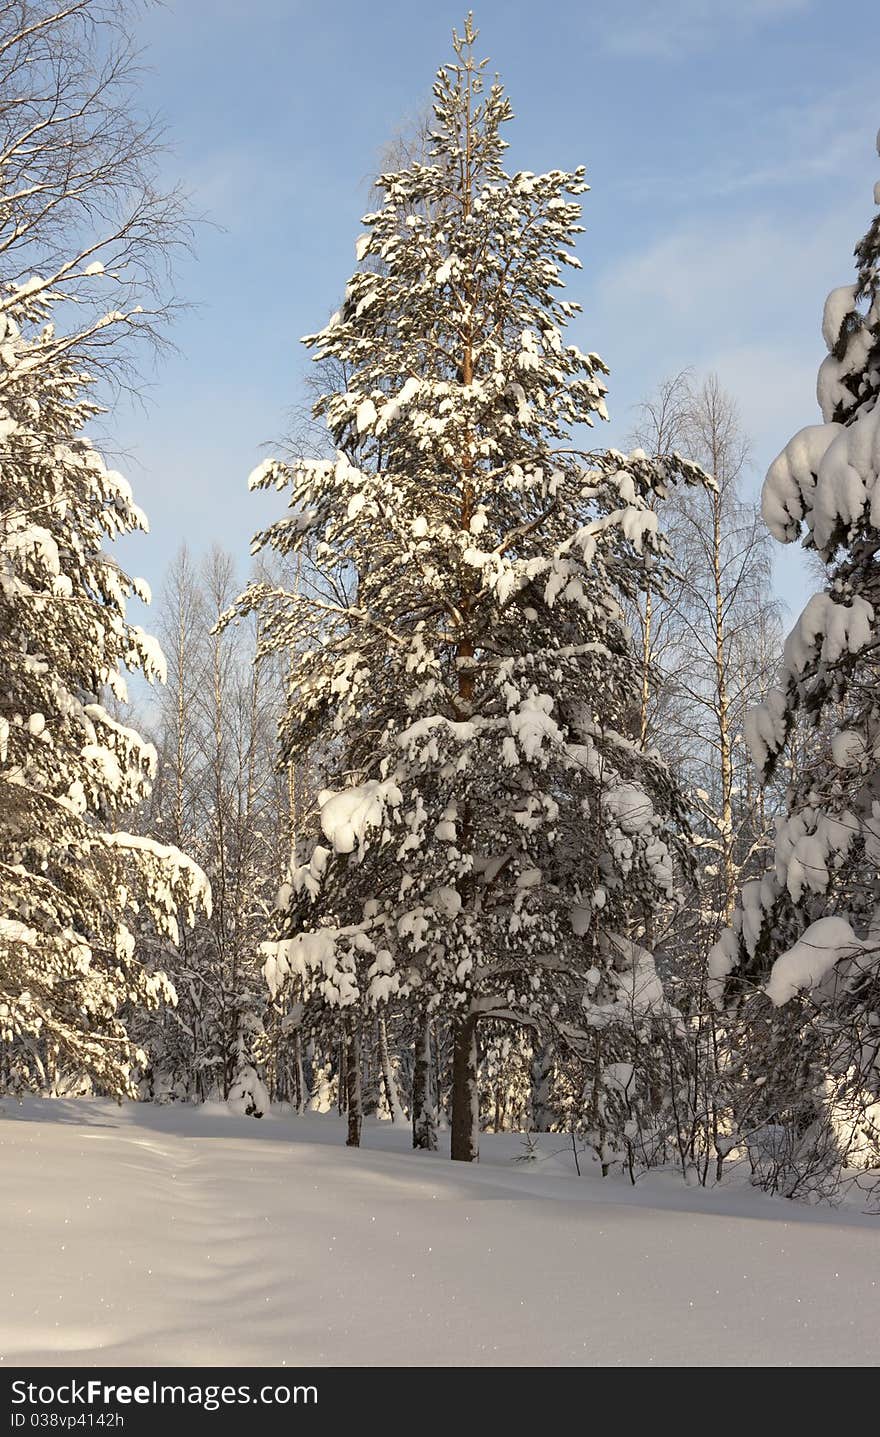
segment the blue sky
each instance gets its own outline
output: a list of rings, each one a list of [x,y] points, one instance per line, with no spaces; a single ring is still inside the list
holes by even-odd
[[[610,364],[610,420],[596,439],[621,446],[633,419],[632,406],[664,376],[688,365],[715,370],[737,399],[754,445],[753,486],[795,429],[816,420],[815,373],[823,352],[819,328],[825,293],[852,278],[852,248],[871,218],[880,107],[876,62],[880,25],[875,0],[852,0],[844,12],[826,0],[619,0],[614,7],[578,0],[536,7],[531,0],[483,0],[476,13],[481,45],[509,90],[516,118],[509,131],[511,169],[587,166],[590,185],[573,294],[585,306],[572,337]],[[308,357],[297,341],[332,313],[349,276],[370,180],[385,141],[427,106],[434,69],[449,55],[449,30],[464,19],[458,5],[346,0],[169,0],[144,18],[139,38],[145,47],[144,102],[166,118],[171,147],[164,168],[190,190],[194,209],[215,221],[196,235],[196,254],[178,265],[179,292],[196,306],[175,325],[176,355],[164,361],[151,383],[147,410],[122,406],[110,425],[125,468],[151,521],[151,535],[126,541],[121,557],[156,588],[181,540],[198,552],[216,539],[248,566],[248,536],[280,511],[280,496],[248,495],[245,477],[284,429],[287,409],[300,401]],[[790,608],[799,609],[809,583],[796,550],[779,550],[776,581]]]

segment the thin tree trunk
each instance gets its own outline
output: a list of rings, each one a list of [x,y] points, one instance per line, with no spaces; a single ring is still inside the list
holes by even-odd
[[[340,1117],[347,1111],[347,1081],[348,1059],[348,1043],[344,1024],[338,1047],[338,1085],[337,1106]]]
[[[649,716],[651,651],[653,616],[653,594],[649,582],[645,591],[645,601],[642,642],[642,675],[641,682],[639,738],[640,746],[643,750],[647,747]]]
[[[494,1114],[493,1131],[496,1133],[502,1131],[505,1117],[505,1104],[503,1094],[503,1088],[501,1082],[498,1082],[495,1087],[494,1106]]]
[[[295,1104],[297,1113],[301,1114],[306,1111],[309,1096],[306,1086],[304,1069],[301,1033],[297,1030],[294,1034],[293,1044],[294,1058]]]
[[[186,732],[187,698],[185,687],[185,676],[188,653],[185,637],[184,608],[181,600],[179,616],[177,640],[177,686],[176,703],[177,707],[174,820],[174,836],[176,845],[182,848],[184,844],[184,818],[186,763]]]
[[[721,494],[714,495],[713,508],[713,550],[715,617],[715,658],[721,792],[721,843],[723,896],[723,914],[725,925],[730,923],[736,898],[732,793],[733,787],[732,742],[730,727],[727,663],[725,647],[724,595],[722,565],[721,521]]]
[[[454,1031],[451,1142],[451,1156],[453,1160],[471,1162],[477,1160],[479,1155],[479,1098],[478,1075],[477,1022],[476,1017],[470,1016],[458,1022]]]
[[[348,1122],[346,1146],[360,1147],[363,1116],[362,1079],[361,1064],[361,1041],[360,1026],[356,1017],[348,1021],[348,1040],[346,1046],[346,1077]]]
[[[554,1063],[553,1047],[547,1043],[540,1043],[534,1048],[530,1068],[531,1090],[531,1129],[536,1132],[549,1132],[555,1119],[551,1101],[552,1079]]]
[[[421,1021],[416,1042],[412,1101],[413,1145],[415,1149],[433,1151],[437,1150],[437,1116],[434,1092],[434,1074],[431,1047],[431,1021],[425,1015]]]
[[[602,1179],[608,1176],[609,1169],[606,1147],[607,1127],[602,1114],[601,1095],[601,1040],[597,1030],[594,1041],[593,1075],[591,1101],[591,1122],[594,1128],[594,1145],[600,1161]]]
[[[405,1115],[400,1101],[398,1089],[391,1061],[388,1042],[386,1018],[380,1015],[377,1022],[378,1032],[379,1061],[387,1108],[392,1122],[399,1124],[405,1121]]]
[[[227,852],[225,773],[225,711],[222,666],[222,636],[214,631],[212,647],[213,721],[213,751],[212,755],[214,816],[216,825],[216,848],[217,880],[212,885],[215,940],[217,944],[223,992],[221,1012],[224,1048],[222,1069],[223,1099],[228,1099],[236,1067],[235,1045],[237,1020],[235,1001],[237,955],[234,943],[231,971],[227,968]],[[218,599],[217,608],[219,614],[221,605]]]

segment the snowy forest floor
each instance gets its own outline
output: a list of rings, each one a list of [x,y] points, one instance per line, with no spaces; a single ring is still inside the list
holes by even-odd
[[[345,1149],[343,1124],[333,1115],[234,1117],[224,1108],[4,1099],[0,1105],[0,1241],[3,1263],[0,1357],[4,1365],[671,1365],[875,1365],[880,1248],[880,1218],[769,1199],[748,1188],[690,1189],[670,1174],[653,1175],[633,1189],[625,1180],[576,1175],[559,1136],[542,1136],[539,1161],[523,1164],[520,1135],[483,1136],[481,1164],[472,1168],[408,1150],[409,1134],[386,1123],[367,1125],[362,1150]]]

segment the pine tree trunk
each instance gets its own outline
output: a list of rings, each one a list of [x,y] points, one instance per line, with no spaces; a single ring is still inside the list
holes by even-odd
[[[360,1147],[363,1115],[360,1024],[355,1018],[348,1021],[348,1040],[346,1046],[346,1079],[348,1124],[346,1146]]]
[[[378,1019],[378,1039],[380,1068],[385,1094],[386,1103],[392,1123],[400,1124],[406,1119],[400,1100],[396,1081],[391,1062],[387,1034],[387,1026],[385,1017],[381,1015]]]
[[[413,1148],[431,1151],[437,1151],[437,1116],[434,1095],[434,1079],[431,1048],[431,1020],[426,1016],[422,1019],[416,1042],[412,1106],[413,1135],[412,1133]]]
[[[531,1087],[531,1129],[536,1132],[549,1132],[556,1117],[551,1104],[552,1077],[554,1064],[553,1047],[547,1043],[542,1043],[534,1048],[530,1069]]]
[[[294,1051],[295,1103],[297,1113],[302,1114],[307,1108],[309,1095],[306,1088],[302,1046],[302,1037],[300,1031],[295,1031],[293,1045]]]
[[[344,1026],[339,1042],[337,1067],[338,1065],[338,1080],[337,1109],[340,1116],[344,1115],[347,1110],[347,1082],[348,1060],[348,1044]]]
[[[451,1159],[469,1162],[477,1161],[479,1154],[479,1100],[478,1075],[477,1019],[471,1016],[459,1021],[454,1032],[451,1143]]]
[[[377,1117],[381,1100],[381,1067],[376,1061],[376,1044],[366,1040],[363,1025],[360,1030],[361,1034],[360,1066],[361,1072],[361,1104],[363,1117]],[[374,1029],[371,1023],[368,1032],[372,1038]]]

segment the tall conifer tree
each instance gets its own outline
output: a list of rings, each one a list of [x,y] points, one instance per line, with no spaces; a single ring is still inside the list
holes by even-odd
[[[391,999],[438,1015],[453,1026],[452,1157],[471,1161],[478,1153],[478,1025],[486,1018],[553,1032],[591,1057],[632,1013],[645,1020],[663,1002],[650,954],[636,943],[646,914],[673,887],[673,853],[684,823],[679,796],[660,758],[637,743],[639,672],[620,604],[642,584],[649,553],[657,583],[665,555],[654,504],[674,478],[698,479],[700,471],[678,460],[584,450],[583,429],[605,415],[604,364],[564,338],[580,306],[562,296],[562,270],[574,266],[585,171],[506,174],[504,129],[512,111],[500,83],[486,84],[470,18],[434,85],[435,126],[428,160],[379,177],[382,205],[367,217],[342,308],[308,343],[318,361],[333,361],[345,382],[318,402],[339,454],[335,460],[260,465],[251,484],[292,488],[289,514],[256,540],[288,555],[308,547],[318,566],[319,587],[293,594],[258,584],[243,597],[241,608],[260,607],[264,645],[294,655],[282,740],[284,761],[297,761],[321,738],[328,781],[314,816],[313,844],[282,895],[278,940],[266,946],[270,986],[294,974],[320,1004],[366,1011]]]

